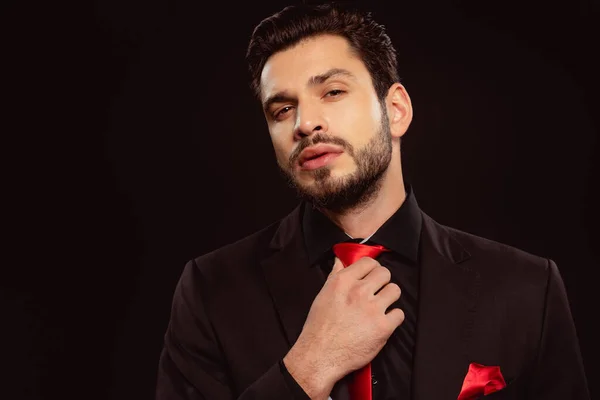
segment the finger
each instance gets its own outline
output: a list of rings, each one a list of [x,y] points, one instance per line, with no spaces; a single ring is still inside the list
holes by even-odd
[[[393,283],[387,283],[376,295],[377,301],[379,302],[384,310],[386,309],[400,298],[401,294],[401,289],[397,284]]]
[[[367,292],[374,295],[390,282],[391,278],[391,273],[388,269],[384,267],[379,265],[372,270],[367,274],[363,280],[366,287]]]
[[[347,274],[351,278],[357,280],[362,279],[369,274],[372,270],[380,265],[377,261],[370,257],[363,257],[359,259],[359,260],[345,268],[344,274]]]
[[[405,314],[402,310],[398,308],[395,308],[390,310],[390,311],[386,313],[386,317],[392,329],[395,329],[402,324],[405,318]]]

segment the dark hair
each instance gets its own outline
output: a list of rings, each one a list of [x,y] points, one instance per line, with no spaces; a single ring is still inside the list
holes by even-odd
[[[399,80],[397,68],[396,50],[385,30],[384,26],[375,22],[370,12],[364,12],[351,6],[332,3],[317,5],[309,5],[305,4],[289,6],[265,19],[258,24],[255,28],[248,46],[246,56],[251,77],[251,87],[257,97],[260,97],[260,77],[264,66],[268,58],[278,52],[290,48],[305,39],[319,35],[328,34],[338,35],[347,39],[351,49],[355,51],[364,63],[370,74],[377,95],[380,101],[384,99],[390,86]]]

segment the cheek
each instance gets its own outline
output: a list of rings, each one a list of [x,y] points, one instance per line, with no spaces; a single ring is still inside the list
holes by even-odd
[[[271,134],[272,143],[276,157],[279,163],[287,163],[292,151],[291,146],[292,144],[284,140],[279,136]]]
[[[362,107],[350,108],[341,109],[335,119],[336,122],[333,131],[338,134],[343,138],[347,140],[355,146],[360,147],[369,142],[379,127],[380,119],[378,109],[371,108],[369,104],[363,104]]]

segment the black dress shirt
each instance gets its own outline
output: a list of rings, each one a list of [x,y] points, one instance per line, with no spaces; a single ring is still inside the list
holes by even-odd
[[[394,332],[380,352],[371,363],[373,395],[374,400],[410,399],[413,355],[416,335],[419,274],[419,248],[422,220],[421,214],[412,187],[406,183],[406,199],[400,207],[365,243],[382,245],[392,251],[383,253],[376,259],[391,271],[391,281],[399,285],[402,291],[400,299],[389,307],[403,309],[406,319]],[[340,242],[353,241],[349,236],[310,203],[304,203],[302,225],[306,248],[310,263],[310,268],[318,268],[322,271],[324,283],[331,270],[335,259],[332,249],[333,245]],[[298,399],[310,399],[289,373],[281,359],[280,367],[288,384]]]

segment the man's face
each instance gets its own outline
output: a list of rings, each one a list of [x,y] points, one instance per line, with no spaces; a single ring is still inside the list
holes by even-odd
[[[275,54],[268,59],[261,75],[261,98],[276,156],[278,166],[290,185],[296,189],[300,197],[332,212],[343,213],[367,203],[377,192],[391,159],[392,149],[390,130],[386,109],[377,98],[369,72],[359,57],[351,51],[346,39],[338,36],[326,35],[308,39],[287,50]],[[303,160],[316,156],[324,151],[325,155],[304,163]],[[316,149],[316,154],[302,153],[306,149]]]

